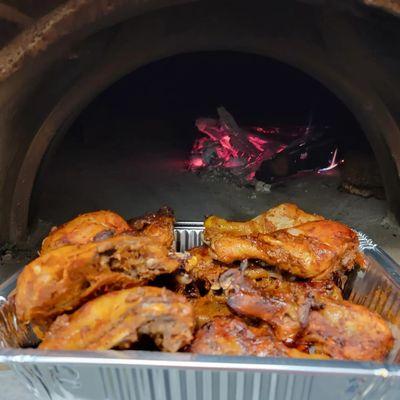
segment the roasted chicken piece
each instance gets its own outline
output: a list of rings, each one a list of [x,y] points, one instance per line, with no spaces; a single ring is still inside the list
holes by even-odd
[[[110,211],[97,211],[80,215],[72,220],[58,227],[54,227],[46,238],[43,240],[40,254],[44,255],[50,251],[66,245],[70,245],[85,244],[94,241],[94,242],[102,240],[124,232],[130,229],[128,224],[122,217],[115,213]]]
[[[312,310],[309,315],[308,322],[297,343],[298,347],[304,349],[312,348],[315,353],[324,354],[330,357],[337,359],[360,361],[384,361],[393,346],[394,342],[393,336],[389,325],[376,313],[372,312],[365,307],[346,301],[332,301],[324,301],[319,310]]]
[[[131,229],[134,233],[140,236],[145,236],[152,237],[160,241],[164,245],[171,249],[174,241],[174,231],[175,217],[172,209],[168,207],[163,207],[155,213],[149,213],[141,217],[130,219],[128,222]]]
[[[232,265],[222,263],[212,258],[212,253],[209,247],[205,246],[200,246],[188,250],[189,256],[184,263],[184,271],[189,275],[188,278],[190,283],[201,285],[204,291],[217,291],[221,289],[220,282],[220,276],[229,269],[233,267]],[[254,263],[248,263],[248,267],[244,271],[245,276],[251,279],[259,281],[272,276],[278,276],[278,273],[268,270]]]
[[[229,270],[221,278],[221,284],[227,293],[228,298],[227,303],[236,312],[241,315],[260,319],[271,325],[277,338],[292,346],[298,345],[301,350],[311,349],[316,353],[339,359],[345,359],[371,361],[382,361],[390,350],[393,344],[393,336],[387,323],[377,314],[370,311],[366,308],[341,299],[340,292],[331,282],[296,282],[274,281],[268,287],[268,282],[264,280],[262,288],[257,287],[237,270]]]
[[[104,350],[114,348],[127,348],[142,335],[150,336],[161,350],[171,352],[176,352],[182,347],[190,343],[192,339],[192,331],[194,326],[192,308],[185,298],[165,289],[153,287],[137,287],[108,293],[88,302],[72,314],[59,316],[51,326],[39,348],[47,350]]]
[[[287,356],[286,347],[281,343],[274,339],[272,332],[266,328],[257,328],[248,326],[245,322],[236,317],[217,317],[212,321],[205,325],[196,333],[195,338],[191,346],[191,352],[203,354],[224,355],[244,355],[267,356]]]
[[[195,338],[191,346],[191,352],[195,353],[217,355],[235,355],[267,357],[319,358],[327,358],[323,356],[311,355],[288,347],[276,339],[270,329],[265,326],[259,328],[250,326],[240,319],[236,317],[217,317],[212,321],[205,325],[196,333]]]
[[[161,274],[172,273],[180,266],[179,256],[169,252],[167,248],[151,238],[133,236],[126,233],[97,243],[90,243],[78,246],[65,246],[50,252],[36,259],[25,267],[18,279],[16,290],[16,309],[19,320],[24,323],[30,323],[45,328],[58,315],[76,308],[92,297],[108,291],[128,287],[141,285]]]
[[[192,281],[196,283],[200,281],[202,285],[204,285],[207,290],[220,290],[219,278],[221,274],[229,269],[229,266],[223,264],[212,258],[210,250],[207,246],[200,246],[188,250],[189,255],[184,264],[184,269],[189,275]]]
[[[214,295],[211,291],[208,295],[194,299],[191,302],[193,308],[196,328],[200,328],[205,324],[213,320],[215,317],[230,316],[233,314],[226,303],[226,298],[223,296]]]
[[[238,236],[223,234],[213,236],[210,242],[212,257],[221,262],[229,264],[235,261],[249,259],[258,259],[301,278],[324,279],[330,278],[335,271],[351,270],[361,257],[359,250],[359,244],[357,234],[345,225],[338,222],[327,220],[306,223],[290,228],[276,231],[269,234],[262,234],[251,236]]]
[[[283,203],[263,213],[251,220],[243,222],[228,221],[216,216],[210,216],[205,221],[205,231],[204,235],[207,242],[211,240],[215,235],[226,234],[232,236],[247,236],[251,235],[264,234],[314,221],[323,220],[322,216],[307,213],[297,207],[296,205],[288,203]]]
[[[254,263],[249,262],[248,263],[246,259],[241,265],[239,269],[242,273],[242,275],[250,280],[257,286],[263,287],[266,281],[269,286],[271,279],[274,283],[276,280],[284,280],[283,276],[279,272],[269,269],[260,266]],[[220,285],[223,280],[220,279]]]
[[[249,267],[243,272],[247,283],[251,281],[252,287],[278,293],[292,293],[297,299],[301,296],[326,297],[341,301],[343,298],[341,290],[332,280],[312,281],[298,281],[286,280],[282,277],[277,277],[278,275],[262,269],[260,268]],[[220,280],[220,284],[226,285],[226,278],[224,277]],[[225,275],[229,277],[230,272]],[[238,275],[237,270],[234,274]]]
[[[299,334],[306,325],[310,311],[314,308],[319,308],[323,298],[341,299],[340,289],[330,281],[304,282],[292,282],[276,279],[263,279],[259,281],[252,281],[236,269],[231,269],[221,276],[221,284],[227,297],[227,304],[237,313],[244,316],[259,318],[271,325],[278,339],[289,345],[293,344]]]

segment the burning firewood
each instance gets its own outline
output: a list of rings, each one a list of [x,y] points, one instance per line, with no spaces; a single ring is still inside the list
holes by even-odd
[[[240,127],[231,114],[222,106],[218,110],[219,119],[207,118],[197,118],[196,127],[202,135],[194,141],[189,163],[189,170],[206,173],[213,177],[217,174],[222,179],[230,176],[232,181],[241,185],[256,185],[258,180],[269,183],[279,178],[291,175],[304,170],[323,170],[335,168],[340,162],[338,147],[334,138],[327,129],[317,129],[311,126],[271,127],[267,128],[259,127]]]

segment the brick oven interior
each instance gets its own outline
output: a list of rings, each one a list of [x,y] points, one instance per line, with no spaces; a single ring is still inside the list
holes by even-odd
[[[284,124],[295,127],[301,125],[331,126],[335,133],[346,164],[353,162],[354,154],[370,155],[355,165],[355,184],[375,185],[373,173],[376,162],[364,133],[352,114],[335,96],[319,83],[301,71],[267,58],[243,53],[221,52],[201,52],[170,57],[143,67],[122,79],[102,93],[82,112],[63,137],[54,142],[42,164],[33,191],[30,212],[30,227],[33,237],[42,234],[50,226],[59,224],[84,211],[103,209],[112,209],[127,217],[133,217],[168,204],[175,210],[178,221],[202,221],[205,215],[216,213],[231,219],[248,219],[281,202],[294,202],[303,208],[345,222],[370,235],[395,256],[396,252],[397,230],[395,222],[389,219],[386,201],[378,195],[366,198],[338,190],[348,171],[342,165],[332,170],[299,173],[282,180],[278,180],[267,193],[251,185],[238,185],[228,179],[193,173],[187,169],[191,147],[198,133],[194,125],[198,116],[214,116],[218,106],[223,105],[244,125],[278,126]]]

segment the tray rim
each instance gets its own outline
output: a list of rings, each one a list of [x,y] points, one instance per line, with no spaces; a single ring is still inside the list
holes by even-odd
[[[320,360],[243,356],[224,356],[202,355],[187,353],[167,353],[152,351],[135,351],[131,350],[121,351],[112,350],[102,351],[48,351],[33,349],[25,349],[3,348],[0,352],[0,364],[17,365],[31,364],[44,365],[64,364],[73,365],[98,366],[164,368],[227,371],[293,373],[318,375],[367,376],[385,378],[400,378],[400,364],[333,360]],[[362,243],[362,251],[371,254],[376,259],[383,261],[380,265],[388,273],[388,277],[400,288],[400,266],[382,249],[375,242],[362,232],[356,230]],[[205,228],[203,222],[187,221],[177,221],[174,228],[201,231]],[[23,267],[0,284],[0,294],[15,283]],[[0,295],[0,302],[6,299]]]
[[[395,364],[331,360],[320,360],[241,356],[226,356],[200,355],[188,353],[168,353],[144,351],[134,351],[130,350],[121,352],[116,350],[98,351],[47,351],[31,349],[3,349],[0,353],[0,363],[15,365],[31,364],[40,365],[72,365],[106,367],[129,367],[187,369],[196,370],[258,372],[283,373],[297,373],[306,375],[367,376],[383,378],[400,378],[400,365]]]

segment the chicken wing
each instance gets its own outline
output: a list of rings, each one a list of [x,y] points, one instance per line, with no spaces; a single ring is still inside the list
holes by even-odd
[[[142,335],[150,336],[162,351],[176,352],[182,347],[190,343],[192,339],[192,331],[194,326],[192,308],[185,298],[165,289],[150,287],[138,287],[112,292],[101,296],[87,303],[70,315],[61,315],[51,326],[39,348],[46,350],[104,350],[116,347],[127,348]]]
[[[141,217],[134,218],[129,220],[128,223],[133,232],[138,235],[152,237],[160,241],[164,245],[169,248],[172,247],[174,240],[174,229],[175,217],[172,209],[168,207],[164,207],[155,213],[149,213]]]
[[[258,288],[236,270],[229,270],[221,278],[221,285],[225,288],[228,298],[227,303],[233,310],[241,315],[260,319],[271,325],[277,338],[292,346],[298,345],[301,350],[312,349],[316,353],[335,358],[342,359],[382,361],[393,345],[393,336],[387,323],[377,314],[360,305],[356,305],[342,299],[334,285],[329,282],[281,282],[277,281],[269,286],[264,282],[263,288]]]
[[[123,234],[97,243],[90,243],[78,246],[65,246],[48,253],[36,259],[26,266],[17,281],[16,296],[16,309],[19,320],[25,323],[31,322],[39,326],[46,326],[58,315],[76,308],[89,298],[107,291],[144,284],[158,275],[173,272],[179,267],[180,261],[177,255],[168,252],[167,248],[147,237],[137,237],[127,234]]]
[[[210,216],[205,221],[205,230],[204,237],[207,242],[211,240],[214,236],[221,234],[227,234],[233,236],[244,236],[262,234],[266,234],[278,230],[284,229],[295,226],[314,221],[323,220],[322,216],[307,213],[297,207],[296,205],[288,203],[283,203],[263,213],[251,220],[244,222],[240,222],[228,221],[216,216]]]
[[[195,353],[217,355],[234,355],[268,357],[318,358],[328,358],[320,355],[311,355],[296,349],[292,349],[286,346],[275,338],[270,330],[264,326],[260,328],[253,327],[248,325],[243,321],[236,317],[217,317],[212,321],[205,325],[196,333],[195,338],[191,346],[191,352]]]
[[[79,244],[85,244],[94,241],[94,242],[105,239],[124,232],[130,229],[128,224],[122,217],[115,213],[110,211],[98,211],[80,215],[72,220],[58,227],[54,227],[48,236],[43,240],[40,254],[44,255],[50,251],[66,245]]]
[[[212,257],[221,262],[230,263],[247,259],[258,259],[287,272],[302,278],[329,279],[335,271],[351,270],[360,258],[359,245],[357,234],[346,226],[338,222],[326,220],[307,223],[294,227],[273,232],[269,234],[262,234],[251,236],[235,236],[224,234],[213,236],[210,242]]]

